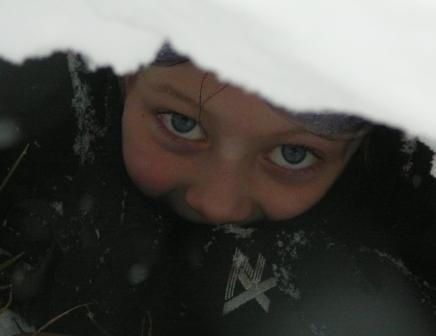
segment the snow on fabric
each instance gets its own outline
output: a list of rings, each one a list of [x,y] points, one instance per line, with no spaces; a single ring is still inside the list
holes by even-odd
[[[35,331],[33,327],[28,326],[22,319],[19,315],[10,310],[6,310],[0,314],[0,335],[5,336],[12,336],[17,334],[23,331],[31,333]]]
[[[293,111],[339,111],[363,115],[373,120],[401,127],[434,141],[436,120],[433,110],[436,105],[434,90],[436,86],[436,43],[434,39],[436,31],[436,2],[429,0],[332,0],[327,2],[320,0],[295,1],[277,0],[241,0],[236,2],[228,0],[179,1],[171,0],[140,1],[86,0],[65,3],[61,6],[54,0],[41,0],[37,2],[16,0],[0,2],[0,28],[4,32],[0,46],[0,55],[11,61],[21,62],[27,57],[47,55],[56,49],[81,51],[93,66],[111,65],[120,73],[134,70],[139,64],[149,62],[163,42],[169,39],[177,49],[187,54],[201,66],[218,72],[222,78],[244,86]]]

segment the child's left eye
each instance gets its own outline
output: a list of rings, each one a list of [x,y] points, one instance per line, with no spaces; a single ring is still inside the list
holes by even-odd
[[[163,112],[158,115],[164,125],[168,131],[179,137],[190,140],[201,140],[205,138],[205,136],[200,124],[195,120],[182,114],[175,112]]]
[[[286,144],[275,147],[274,150],[270,153],[269,158],[273,163],[281,167],[296,170],[307,168],[311,166],[316,163],[319,159],[315,153],[311,150],[301,145],[296,145]]]

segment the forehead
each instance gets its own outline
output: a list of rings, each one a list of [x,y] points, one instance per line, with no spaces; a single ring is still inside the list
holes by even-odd
[[[162,66],[152,65],[142,70],[139,74],[143,81],[149,84],[155,86],[168,83],[188,91],[191,89],[199,89],[202,80],[206,73],[208,77],[207,83],[218,85],[222,84],[214,74],[205,72],[192,64],[191,62],[186,62],[181,64],[169,66]]]

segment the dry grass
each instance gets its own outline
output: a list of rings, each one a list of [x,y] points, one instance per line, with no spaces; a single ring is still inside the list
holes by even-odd
[[[32,336],[41,335],[41,336],[46,335],[60,336],[60,334],[44,333],[47,328],[62,318],[79,309],[84,308],[88,311],[86,315],[103,336],[112,336],[94,319],[94,314],[90,311],[89,307],[93,303],[85,303],[73,307],[52,318],[34,332],[32,333],[21,333],[20,335]],[[8,173],[1,183],[0,186],[0,193],[4,190],[9,181],[19,166],[21,162],[27,153],[30,144],[28,142],[10,169]],[[9,289],[9,294],[5,306],[0,308],[0,315],[4,313],[11,305],[13,301],[13,289],[11,284],[4,286],[0,286],[0,290],[4,290]],[[24,254],[23,252],[1,263],[0,264],[0,274],[9,267],[16,263]]]
[[[21,258],[24,254],[24,252],[21,252],[21,253],[11,258],[0,264],[0,272],[3,272],[4,270],[12,265]]]
[[[9,292],[8,299],[4,307],[0,308],[0,315],[4,313],[10,306],[12,304],[13,298],[13,293],[12,286],[9,286]]]
[[[12,304],[13,298],[13,294],[12,285],[9,285],[5,286],[1,286],[0,289],[4,290],[5,289],[9,289],[9,293],[7,302],[6,302],[5,306],[0,308],[0,315],[4,313],[10,306]],[[21,253],[11,258],[0,264],[0,273],[12,265],[16,263],[16,261],[20,259],[24,254],[24,252]]]
[[[29,149],[30,144],[28,143],[23,150],[17,159],[12,166],[9,172],[6,176],[2,182],[0,186],[0,193],[4,189],[7,184],[9,180],[12,176],[16,170],[23,158],[27,153],[28,147]]]
[[[0,192],[2,192],[5,187],[10,179],[13,175],[16,170],[24,157],[27,153],[30,144],[28,142],[17,159],[13,164],[11,168],[6,176],[0,185]],[[8,285],[6,286],[1,286],[0,289],[9,289],[8,299],[5,306],[0,308],[0,315],[4,313],[11,305],[13,300],[13,296],[12,285]],[[7,260],[0,264],[0,273],[12,265],[16,263],[24,254],[23,252]]]
[[[91,303],[87,303],[79,305],[78,305],[67,310],[51,319],[42,326],[35,331],[35,332],[29,335],[33,336],[38,335],[40,334],[51,325],[60,319],[66,316],[72,312],[79,309],[84,308],[86,308],[89,312],[89,305],[91,305]]]

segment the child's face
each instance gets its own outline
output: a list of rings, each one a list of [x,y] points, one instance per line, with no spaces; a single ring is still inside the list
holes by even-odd
[[[244,223],[264,218],[275,220],[291,218],[302,213],[314,205],[327,192],[344,168],[357,146],[355,141],[325,139],[307,131],[289,117],[277,112],[261,98],[230,85],[224,87],[211,73],[205,78],[205,73],[189,63],[168,67],[152,66],[135,76],[126,79],[126,97],[123,118],[123,152],[126,169],[134,182],[147,196],[163,198],[182,216],[192,221],[217,224],[232,223]],[[200,116],[200,91],[203,104]]]

